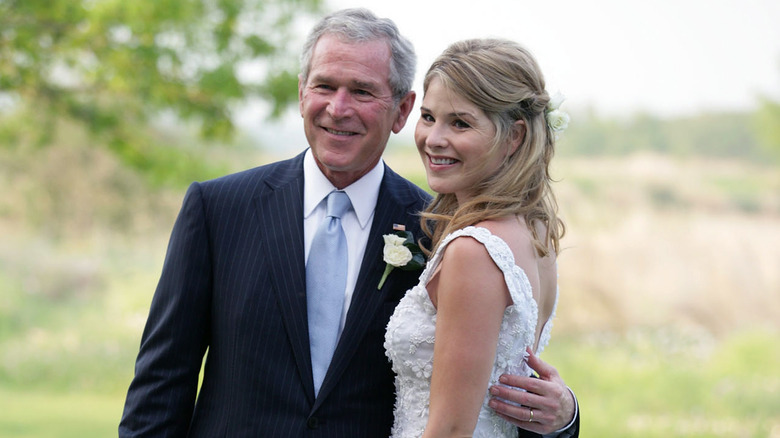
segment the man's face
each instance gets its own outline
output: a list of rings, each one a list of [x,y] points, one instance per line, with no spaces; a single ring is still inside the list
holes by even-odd
[[[390,49],[385,39],[356,43],[343,42],[337,36],[325,34],[319,39],[313,51],[309,75],[306,83],[299,82],[299,108],[304,121],[305,134],[316,161],[322,171],[337,188],[346,187],[364,175],[375,166],[381,157],[391,132],[398,133],[403,127],[414,102],[414,92],[403,97],[397,106],[394,102],[389,82]]]

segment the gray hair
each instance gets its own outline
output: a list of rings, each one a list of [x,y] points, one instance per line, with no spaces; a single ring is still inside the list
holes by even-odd
[[[370,11],[363,8],[352,8],[335,12],[325,17],[316,24],[309,34],[304,44],[301,59],[301,81],[306,83],[311,67],[311,60],[316,43],[323,35],[330,34],[336,35],[345,41],[354,43],[384,39],[388,42],[391,52],[389,83],[396,103],[412,89],[416,65],[416,56],[413,46],[409,40],[402,36],[394,22],[386,18],[379,18]]]

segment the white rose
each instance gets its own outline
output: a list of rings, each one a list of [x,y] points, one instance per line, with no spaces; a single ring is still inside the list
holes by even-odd
[[[550,99],[548,103],[547,107],[550,111],[557,110],[565,99],[565,97],[562,93],[558,92],[556,92]]]
[[[548,125],[549,125],[553,132],[560,132],[566,129],[568,125],[570,119],[569,115],[565,112],[555,109],[557,110],[550,111],[546,116]]]
[[[412,260],[413,256],[410,250],[406,247],[402,245],[390,244],[384,246],[383,255],[384,261],[390,265],[397,267],[400,267],[405,265]],[[405,239],[401,238],[402,243]]]
[[[402,245],[405,241],[406,239],[403,237],[399,236],[395,234],[385,234],[387,235],[383,235],[385,246],[398,246]]]

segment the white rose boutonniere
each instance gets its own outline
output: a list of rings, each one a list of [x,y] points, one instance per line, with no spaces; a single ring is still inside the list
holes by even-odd
[[[390,272],[395,268],[406,270],[414,270],[421,269],[425,264],[425,259],[423,253],[415,243],[411,232],[400,230],[390,234],[383,235],[385,245],[383,251],[383,259],[387,264],[384,272],[377,289],[381,289]]]

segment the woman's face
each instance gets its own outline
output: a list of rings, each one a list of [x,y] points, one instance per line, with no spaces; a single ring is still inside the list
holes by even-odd
[[[440,79],[434,78],[430,83],[423,99],[420,118],[416,126],[415,141],[425,167],[430,188],[440,194],[455,194],[460,204],[474,195],[473,191],[476,184],[495,172],[501,164],[500,154],[488,154],[497,129],[482,110],[464,98],[444,87]]]

